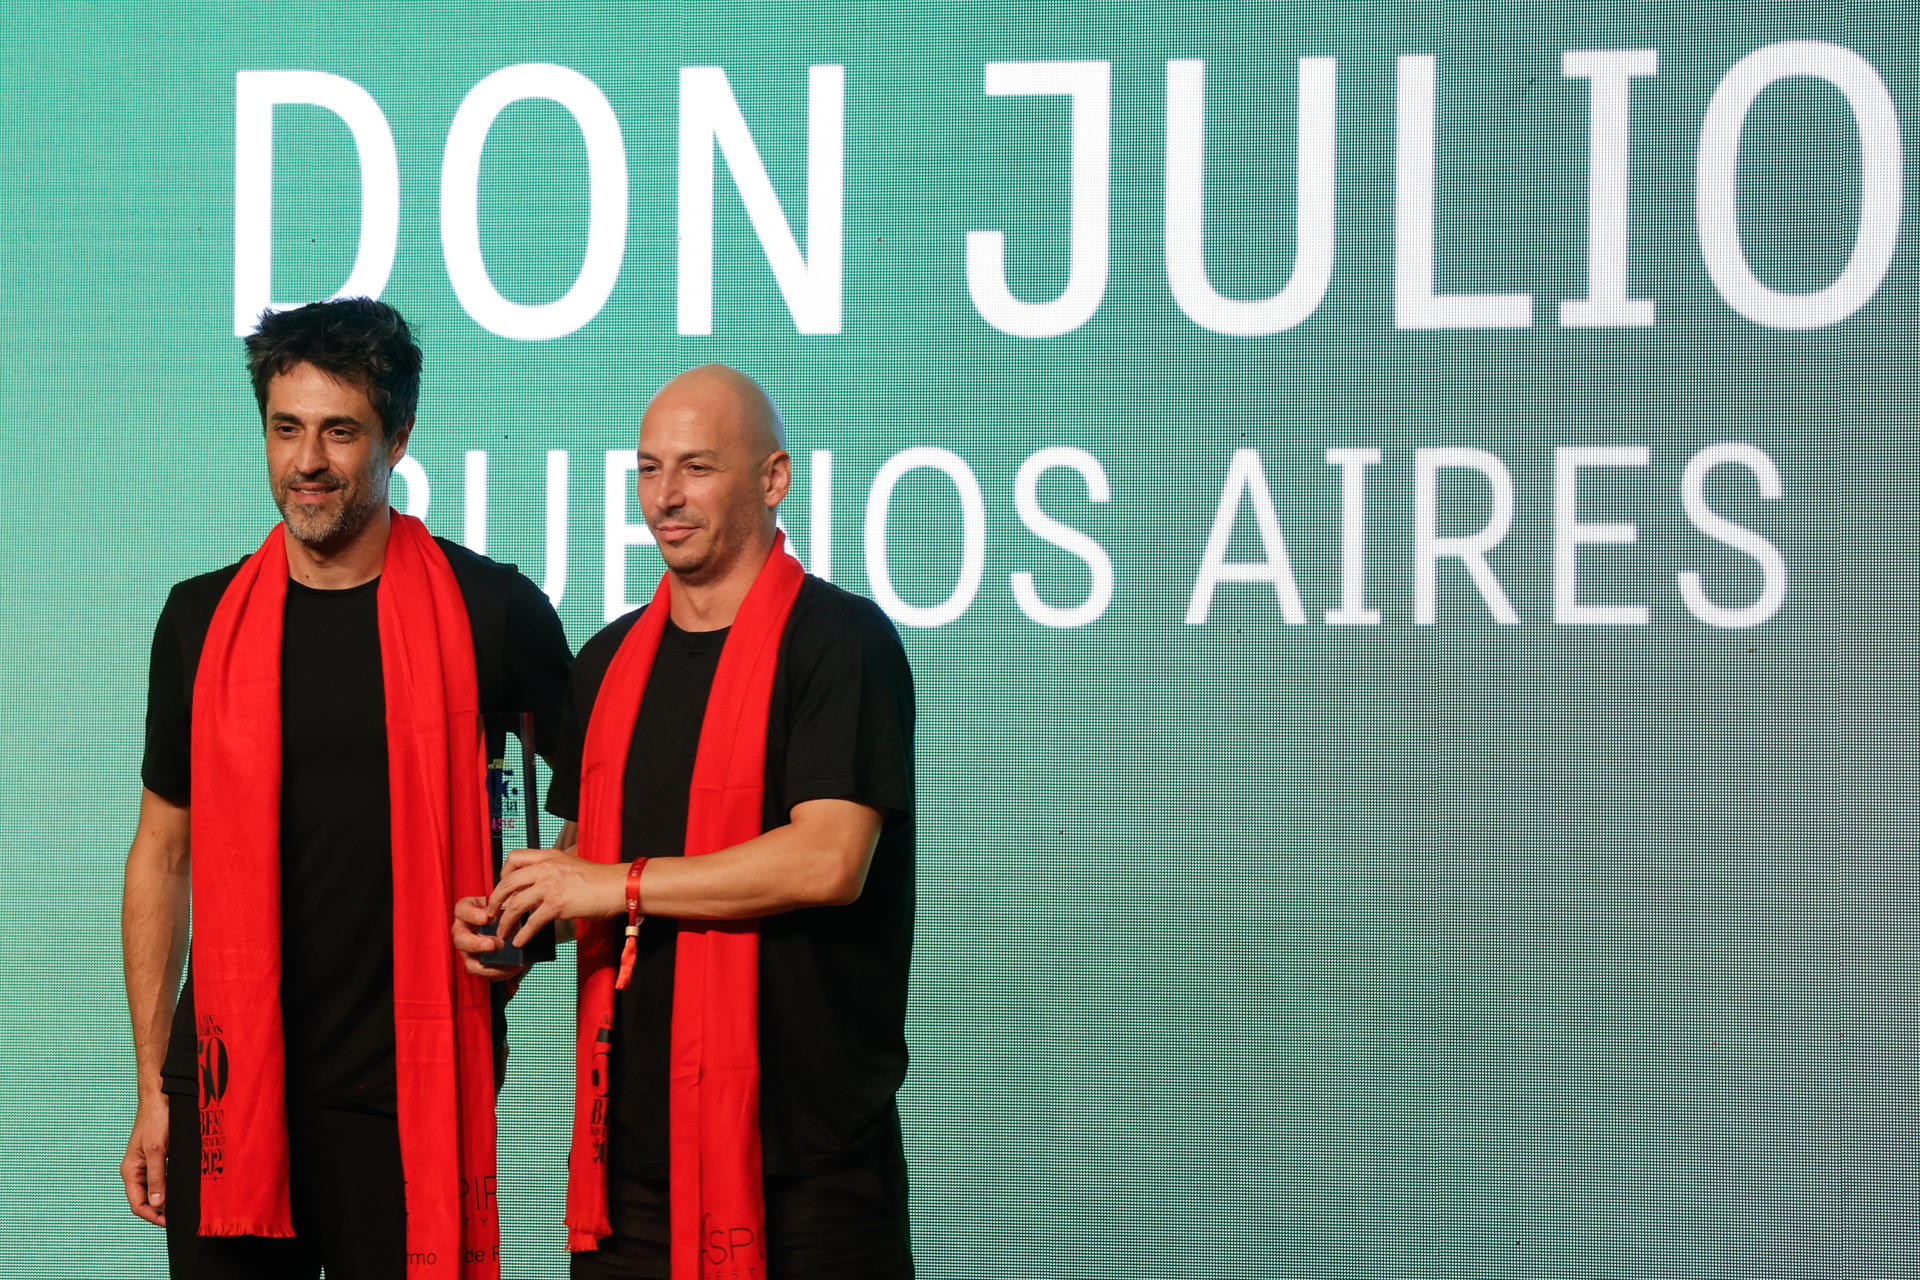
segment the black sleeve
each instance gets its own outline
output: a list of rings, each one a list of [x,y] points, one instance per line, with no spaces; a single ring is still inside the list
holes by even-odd
[[[579,795],[584,729],[588,711],[579,708],[582,672],[576,664],[561,716],[561,727],[555,754],[547,759],[552,771],[545,803],[547,812],[565,821],[577,821],[579,814]]]
[[[573,656],[558,615],[544,593],[524,575],[514,570],[510,577],[506,613],[505,680],[509,707],[532,712],[536,753],[552,765],[560,742],[565,694]]]
[[[883,811],[891,825],[914,812],[914,689],[906,654],[891,623],[876,607],[862,600],[865,607],[806,654],[796,653],[784,790],[789,807],[813,799],[849,799]]]
[[[555,754],[547,759],[552,771],[545,807],[549,813],[566,821],[576,821],[579,816],[579,790],[584,741],[593,704],[603,677],[635,615],[630,615],[596,634],[584,645],[571,671],[561,713]]]
[[[174,803],[185,804],[190,800],[191,720],[191,678],[185,653],[180,588],[172,589],[157,623],[151,649],[144,751],[141,767],[142,786]]]

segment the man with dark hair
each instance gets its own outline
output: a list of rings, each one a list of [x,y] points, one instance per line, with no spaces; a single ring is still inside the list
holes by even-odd
[[[478,713],[531,710],[542,754],[553,755],[570,653],[554,608],[525,576],[428,533],[388,507],[389,480],[413,429],[422,356],[404,319],[385,303],[350,298],[267,315],[245,345],[262,421],[269,483],[283,520],[245,561],[174,586],[153,639],[139,826],[127,860],[123,939],[140,1099],[121,1174],[133,1213],[164,1228],[174,1276],[282,1278],[480,1280],[499,1275],[492,1104],[505,1045],[502,1006],[448,951],[445,920],[455,897],[483,891],[489,875]],[[191,904],[193,935],[188,981],[175,1002]]]
[[[509,939],[559,917],[580,922],[576,1108],[567,1212],[575,1279],[903,1280],[913,1274],[905,1170],[896,1100],[908,1061],[904,1030],[914,911],[913,683],[899,635],[875,604],[802,572],[775,526],[791,473],[778,415],[764,391],[743,373],[711,364],[671,379],[646,408],[640,427],[637,495],[668,569],[651,604],[612,623],[585,645],[575,668],[548,807],[578,825],[578,849],[514,853],[491,897],[460,900],[454,938],[477,976],[498,942],[473,930],[491,919]]]
[[[259,411],[265,422],[272,379],[299,364],[309,364],[332,377],[360,383],[381,423],[412,424],[419,396],[422,354],[405,319],[392,306],[366,297],[346,298],[263,316],[260,326],[244,340],[249,374]]]

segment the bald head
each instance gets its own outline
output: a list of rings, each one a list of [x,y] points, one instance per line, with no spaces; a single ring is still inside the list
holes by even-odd
[[[791,481],[779,412],[763,388],[749,376],[724,365],[708,363],[673,377],[655,394],[643,413],[640,429],[638,487],[643,512],[670,571],[691,587],[732,580],[750,581],[775,542],[775,512]]]
[[[784,428],[777,408],[762,386],[749,376],[725,364],[711,363],[691,368],[669,380],[656,393],[643,413],[642,426],[657,412],[696,415],[715,428],[737,434],[739,442],[748,448],[757,461],[785,448]]]

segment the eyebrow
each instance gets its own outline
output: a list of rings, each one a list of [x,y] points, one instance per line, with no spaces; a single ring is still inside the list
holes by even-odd
[[[368,424],[352,415],[329,415],[322,419],[319,424],[322,428],[337,425],[367,426]],[[280,411],[269,415],[268,419],[269,423],[278,422],[301,423],[305,420],[298,415],[284,411]]]
[[[674,455],[677,460],[684,461],[694,459],[718,459],[721,455],[719,449],[709,448],[703,448]],[[643,450],[638,452],[637,456],[639,460],[662,461],[662,456]]]

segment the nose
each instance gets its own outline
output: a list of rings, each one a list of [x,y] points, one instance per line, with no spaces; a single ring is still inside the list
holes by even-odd
[[[292,464],[299,473],[308,474],[326,470],[328,465],[326,453],[319,432],[301,432],[296,442]]]
[[[644,510],[649,495],[657,511],[673,511],[683,504],[684,498],[682,478],[677,468],[663,465],[651,479],[650,486],[643,479],[641,498]],[[650,487],[650,496],[646,491]]]

